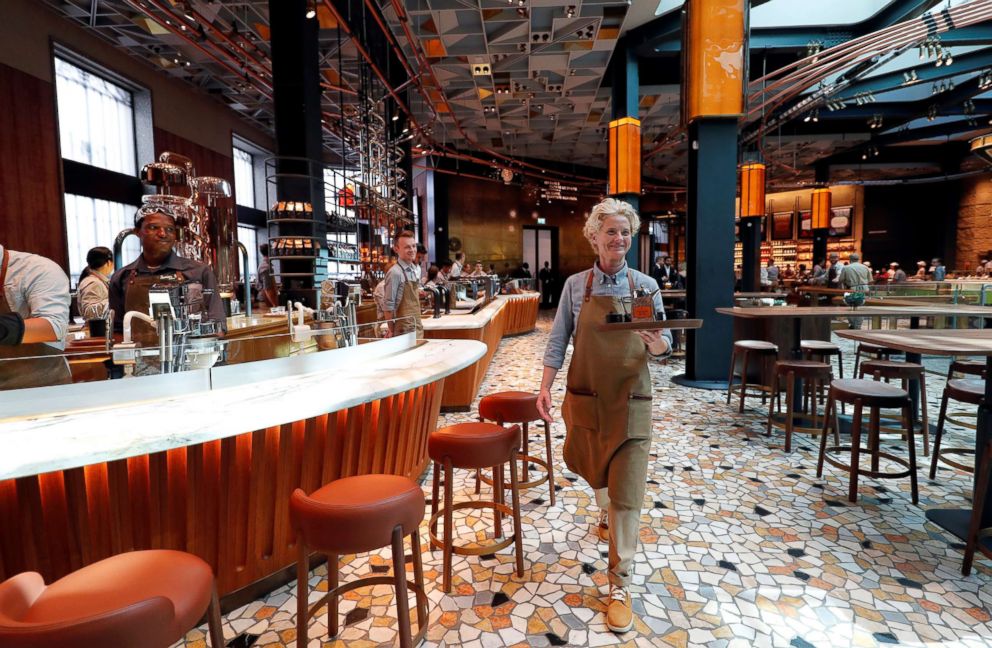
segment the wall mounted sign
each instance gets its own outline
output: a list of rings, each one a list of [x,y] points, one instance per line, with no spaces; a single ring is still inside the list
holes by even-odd
[[[578,198],[577,194],[578,190],[577,186],[567,185],[557,181],[549,180],[544,180],[540,187],[539,192],[541,200],[552,200],[577,202]]]
[[[813,238],[812,215],[811,210],[799,210],[799,232],[798,237],[801,239],[809,239]]]
[[[793,222],[794,212],[788,211],[786,212],[777,212],[772,215],[772,240],[793,240],[794,232]]]
[[[852,216],[853,208],[849,206],[835,207],[831,209],[831,217],[829,227],[829,236],[834,237],[842,238],[851,236],[852,228]]]

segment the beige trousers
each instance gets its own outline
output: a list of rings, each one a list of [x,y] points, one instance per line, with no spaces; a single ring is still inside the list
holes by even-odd
[[[629,587],[631,580],[631,566],[638,547],[641,514],[646,486],[646,477],[651,443],[651,439],[629,439],[616,451],[609,464],[608,487],[594,490],[597,504],[601,510],[608,510],[608,522],[610,530],[609,553],[609,582],[613,586]]]

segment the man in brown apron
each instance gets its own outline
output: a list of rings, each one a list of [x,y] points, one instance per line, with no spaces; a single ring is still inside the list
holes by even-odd
[[[423,328],[421,320],[420,291],[420,269],[416,262],[418,245],[412,232],[403,231],[397,237],[393,247],[398,256],[398,262],[388,270],[384,279],[383,313],[389,329],[387,337],[404,334],[415,330],[417,339],[423,339]]]
[[[653,291],[658,287],[655,279],[626,267],[624,256],[640,221],[629,205],[610,199],[593,208],[585,232],[600,257],[593,269],[571,276],[565,284],[546,354],[538,408],[545,420],[550,420],[550,388],[563,361],[568,339],[573,338],[574,344],[562,413],[567,429],[564,456],[567,466],[586,480],[594,490],[601,512],[600,537],[609,542],[609,579],[611,587],[606,623],[613,632],[627,632],[633,625],[629,588],[633,561],[637,547],[651,441],[651,381],[647,363],[648,355],[659,356],[671,351],[670,336],[656,331],[599,331],[598,325],[606,322],[608,314],[628,312],[623,297],[633,294],[635,287]],[[655,309],[663,313],[660,296],[656,296]]]
[[[47,343],[63,344],[67,330],[70,298],[68,278],[57,264],[41,256],[9,250],[0,245],[0,391],[71,383],[71,376],[67,362],[60,348]]]
[[[191,313],[200,313],[204,321],[218,321],[220,331],[226,331],[226,317],[220,297],[217,293],[216,275],[208,265],[178,256],[173,250],[177,236],[177,219],[165,207],[145,205],[135,216],[135,230],[141,242],[142,252],[138,259],[116,271],[109,284],[109,304],[114,313],[114,331],[121,332],[125,314],[129,311],[149,312],[149,290],[153,285],[174,286],[187,285],[187,297]],[[158,345],[158,335],[153,326],[135,318],[132,322],[132,340],[146,347]],[[145,358],[147,372],[140,368],[135,374],[157,373],[157,366],[154,360]]]

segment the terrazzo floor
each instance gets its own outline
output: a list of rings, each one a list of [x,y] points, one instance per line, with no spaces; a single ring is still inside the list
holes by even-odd
[[[424,646],[491,648],[526,646],[879,646],[992,646],[992,562],[979,558],[971,577],[960,576],[962,544],[924,519],[929,507],[968,506],[970,475],[943,467],[933,482],[926,477],[930,459],[920,456],[920,505],[911,504],[908,480],[862,480],[858,503],[847,503],[845,476],[827,466],[822,480],[815,477],[817,445],[811,437],[797,436],[792,454],[784,454],[781,435],[764,437],[765,410],[756,399],[742,416],[724,402],[725,393],[681,388],[668,381],[683,370],[680,360],[650,366],[655,387],[653,446],[633,588],[637,624],[631,632],[616,636],[604,627],[606,545],[598,542],[590,527],[597,513],[589,487],[564,467],[561,456],[565,429],[559,418],[552,429],[556,468],[557,506],[548,507],[546,485],[523,493],[525,575],[515,577],[511,549],[479,558],[455,556],[452,595],[440,591],[441,552],[423,554],[431,626]],[[343,628],[336,640],[327,639],[324,611],[310,625],[310,646],[389,646],[397,637],[391,587],[379,586],[349,593],[342,602]],[[295,646],[295,596],[291,584],[226,616],[224,630],[230,646]],[[479,393],[538,388],[550,314],[543,312],[536,332],[503,340]],[[342,581],[389,569],[386,550],[370,556],[345,556],[341,568]],[[484,539],[491,531],[491,516],[455,515],[455,530],[462,542]],[[471,496],[474,480],[467,471],[456,471],[455,498]],[[930,381],[930,411],[935,422],[943,380],[935,376]],[[178,646],[205,647],[205,627],[192,630]],[[326,589],[324,566],[312,572],[313,601]],[[950,429],[947,443],[970,445],[968,431]],[[475,420],[475,412],[443,416],[443,424]],[[947,360],[925,358],[928,370],[945,374]],[[564,369],[555,385],[556,413],[564,392]],[[540,426],[531,429],[532,449],[544,447]],[[850,342],[838,340],[846,349],[846,376],[854,366]],[[893,436],[885,444],[905,452],[905,444]],[[427,547],[426,526],[421,527],[421,543]],[[430,474],[422,482],[429,496]]]

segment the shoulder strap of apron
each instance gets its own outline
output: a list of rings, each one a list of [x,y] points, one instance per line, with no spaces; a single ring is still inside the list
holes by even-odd
[[[593,280],[594,271],[591,269],[588,274],[585,288],[584,293],[584,298],[583,300],[585,304],[590,300]]]
[[[2,263],[0,263],[0,298],[2,298],[2,293],[7,271],[9,258],[9,249],[4,248]]]
[[[634,284],[630,269],[628,267],[628,281],[630,292],[631,297],[635,296],[634,295]]]

